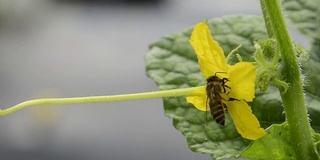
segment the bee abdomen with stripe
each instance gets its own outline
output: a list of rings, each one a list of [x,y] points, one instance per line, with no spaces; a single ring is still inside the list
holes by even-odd
[[[223,126],[225,125],[225,110],[226,106],[223,102],[215,100],[215,99],[209,101],[209,105],[211,113],[211,114],[217,123]]]

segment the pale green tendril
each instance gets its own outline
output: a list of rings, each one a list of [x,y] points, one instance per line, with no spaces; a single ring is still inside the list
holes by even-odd
[[[150,99],[154,98],[173,97],[189,95],[191,92],[201,87],[192,87],[190,88],[176,89],[159,91],[151,92],[140,93],[126,94],[119,95],[101,96],[80,97],[70,98],[48,98],[31,100],[23,102],[9,108],[2,110],[0,110],[0,116],[4,116],[15,112],[28,107],[35,106],[43,105],[64,104],[81,104],[88,103],[109,102],[125,101],[134,100]]]

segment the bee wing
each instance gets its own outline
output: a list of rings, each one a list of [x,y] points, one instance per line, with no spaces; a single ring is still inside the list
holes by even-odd
[[[225,93],[221,93],[223,92],[219,93],[220,97],[225,101],[228,101],[230,97]]]

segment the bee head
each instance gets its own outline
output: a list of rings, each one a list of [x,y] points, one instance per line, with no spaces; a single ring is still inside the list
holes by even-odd
[[[214,82],[219,82],[222,80],[220,78],[215,75],[213,76],[209,76],[211,77],[207,78],[207,83]]]

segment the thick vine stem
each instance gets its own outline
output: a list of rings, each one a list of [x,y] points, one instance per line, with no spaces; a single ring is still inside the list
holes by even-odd
[[[304,96],[301,78],[301,74],[297,59],[291,39],[285,23],[283,14],[282,13],[282,5],[280,0],[261,0],[261,4],[265,4],[264,8],[267,13],[265,20],[265,24],[271,24],[265,26],[273,28],[269,28],[266,30],[272,30],[276,39],[280,46],[281,55],[283,60],[283,67],[282,74],[287,83],[291,85],[286,92],[281,94],[284,107],[287,122],[289,126],[289,131],[291,136],[291,140],[293,147],[295,151],[296,159],[311,160],[315,160],[320,158],[317,152],[314,144],[313,139],[312,129],[310,125],[307,113]]]
[[[267,31],[268,37],[271,38],[274,36],[274,35],[271,24],[269,23],[270,21],[268,13],[265,2],[265,0],[260,0],[260,4],[262,9],[262,13],[264,18]]]
[[[193,91],[201,87],[191,87],[193,88],[188,88],[176,89],[159,91],[151,92],[140,93],[126,94],[121,95],[99,96],[82,97],[68,98],[54,98],[38,99],[26,101],[6,109],[2,110],[0,108],[0,116],[4,116],[15,112],[22,109],[33,106],[45,105],[54,104],[81,104],[88,103],[109,102],[115,102],[120,101],[137,100],[148,99],[157,98],[170,97],[174,97],[188,95]]]

